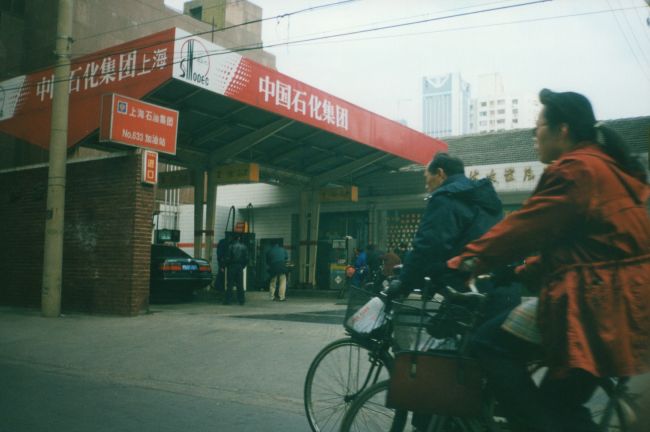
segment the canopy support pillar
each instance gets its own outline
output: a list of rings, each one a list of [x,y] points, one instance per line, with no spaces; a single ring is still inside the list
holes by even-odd
[[[320,199],[318,190],[310,190],[300,192],[299,224],[300,228],[299,257],[299,284],[304,287],[315,288],[316,284],[316,266],[317,252],[320,209]]]
[[[214,249],[216,215],[217,197],[217,188],[215,167],[208,170],[207,181],[206,217],[205,238],[206,245],[204,258],[212,265],[215,250]]]
[[[202,169],[196,169],[194,172],[194,253],[194,257],[202,257],[202,253],[203,235],[204,231],[203,227],[204,219],[204,208],[205,184],[205,171]]]

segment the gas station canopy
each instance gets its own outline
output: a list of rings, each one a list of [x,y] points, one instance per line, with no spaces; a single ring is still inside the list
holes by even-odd
[[[70,78],[70,115],[68,146],[96,145],[102,95],[116,93],[180,111],[176,155],[160,154],[161,160],[194,168],[208,169],[231,162],[258,163],[261,171],[261,181],[284,181],[317,186],[333,183],[362,184],[365,176],[378,172],[395,170],[414,163],[426,164],[437,151],[446,151],[446,144],[324,92],[180,29],[174,28],[76,59],[72,62]],[[0,113],[0,130],[46,149],[49,145],[53,69],[13,78],[0,83],[3,97]]]

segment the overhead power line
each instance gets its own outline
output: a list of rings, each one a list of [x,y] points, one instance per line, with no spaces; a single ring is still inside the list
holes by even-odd
[[[637,55],[636,51],[632,45],[632,43],[628,37],[616,14],[614,9],[611,4],[609,0],[607,0],[607,3],[619,29],[629,49],[636,61],[643,75],[650,81],[650,73],[647,72],[638,56]],[[632,29],[632,36],[636,41],[636,37],[634,34]],[[644,51],[641,49],[642,55]]]
[[[397,34],[373,36],[353,39],[332,40],[323,42],[313,42],[309,41],[304,44],[309,45],[334,44],[357,42],[382,39],[388,39],[417,36],[440,33],[444,33],[468,30],[484,28],[497,27],[509,25],[530,23],[585,16],[604,14],[608,14],[614,11],[623,11],[635,9],[640,9],[637,6],[611,9],[569,14],[556,15],[544,17],[507,21],[485,24],[479,24],[475,25],[424,31]],[[301,41],[294,41],[293,44],[299,44]]]
[[[170,39],[139,47],[137,49],[144,49],[164,43],[170,42],[187,38],[225,31],[244,26],[268,20],[284,18],[303,13],[341,5],[357,1],[359,0],[341,0],[331,3],[323,4],[288,12],[271,17],[257,19],[236,24],[218,29],[212,29],[195,33],[176,39]],[[118,50],[118,51],[109,52],[98,53],[96,58],[91,57],[88,61],[92,61],[103,57],[107,55],[116,55],[125,53],[129,51]],[[90,55],[92,56],[95,52],[88,53],[78,52],[74,54],[79,56]],[[143,25],[163,20],[154,20],[137,24],[138,25]],[[30,72],[34,73],[50,67],[43,67]],[[168,17],[164,19],[172,18],[176,18],[183,15],[179,14]],[[97,34],[89,37],[93,37],[102,34]],[[132,28],[127,26],[125,29]],[[73,63],[75,59],[70,62]]]
[[[296,43],[301,43],[314,40],[329,39],[338,37],[371,32],[420,24],[454,18],[528,6],[553,1],[551,0],[535,0],[529,2],[484,9],[432,18],[365,29],[299,40],[270,44],[256,44],[245,46],[225,49],[217,52],[219,54],[223,54],[233,52],[241,52],[274,47],[280,45],[286,45]],[[345,0],[336,2],[312,7],[288,13],[282,14],[272,17],[263,19],[274,19],[286,17],[305,12],[339,5],[351,2],[357,0]],[[206,34],[214,32],[212,30],[208,30],[191,34],[178,38],[174,38],[136,47],[141,50],[163,44]],[[95,58],[91,57],[85,61],[91,61],[108,56],[128,53],[134,49],[132,47],[128,50],[109,51],[98,54]],[[218,31],[225,31],[237,27],[260,21],[258,20],[251,21],[219,29]],[[91,56],[94,53],[86,53]]]
[[[476,4],[469,6],[458,7],[413,15],[403,17],[387,19],[388,20],[375,21],[364,24],[359,24],[331,29],[327,31],[322,31],[304,34],[301,37],[321,35],[325,35],[334,32],[346,31],[353,29],[368,27],[390,23],[428,16],[436,15],[441,13],[454,12],[484,6],[504,3],[504,0],[500,0],[496,1],[492,1]]]
[[[372,28],[336,34],[290,41],[267,44],[247,46],[210,52],[202,56],[198,56],[194,58],[202,58],[260,49],[271,48],[281,46],[327,40],[339,37],[365,33],[420,24],[426,22],[431,22],[471,15],[475,15],[500,10],[509,9],[547,2],[552,0],[541,0],[535,1],[469,12],[460,13],[456,14],[416,21]],[[546,18],[539,18],[534,20],[552,19],[573,16],[585,15],[608,12],[612,10],[607,11],[587,12],[586,13],[565,15]],[[145,48],[158,45],[166,41],[161,41],[153,44],[138,48]],[[126,51],[117,51],[112,55],[132,51],[134,47]],[[195,35],[190,35],[179,39],[178,40],[188,37],[191,37]],[[534,21],[532,20],[522,20],[521,22]],[[108,54],[103,52],[102,57]],[[490,24],[494,26],[500,24]]]
[[[204,34],[219,31],[224,31],[243,26],[257,23],[273,19],[279,19],[306,12],[339,5],[356,1],[358,0],[344,0],[333,3],[330,3],[302,9],[295,11],[271,17],[257,19],[218,29],[211,30],[197,34]],[[80,41],[98,37],[104,35],[126,30],[136,27],[155,23],[184,16],[182,13],[177,13],[172,15],[123,27],[118,29],[111,30],[104,32],[95,34],[77,39]],[[204,11],[221,7],[218,5],[213,6],[209,6],[203,9]],[[230,2],[227,4],[235,4],[244,0],[235,0],[237,1]],[[147,5],[161,12],[162,10],[149,5]],[[204,23],[211,24],[204,21],[200,21]]]

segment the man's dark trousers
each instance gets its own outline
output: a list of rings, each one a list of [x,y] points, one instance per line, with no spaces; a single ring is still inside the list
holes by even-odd
[[[243,282],[243,272],[244,266],[237,264],[231,264],[228,268],[228,280],[226,293],[225,298],[225,304],[230,304],[232,300],[232,295],[233,287],[236,286],[237,288],[237,299],[240,305],[245,303],[245,296]]]
[[[486,372],[489,386],[511,422],[515,422],[519,427],[512,430],[524,430],[528,432],[593,432],[599,430],[591,418],[589,410],[583,406],[591,397],[597,386],[597,379],[585,371],[573,370],[563,379],[544,379],[538,389],[527,368],[528,363],[539,359],[543,355],[540,347],[517,337],[502,329],[501,326],[509,314],[508,310],[482,324],[476,332],[472,344],[472,349]]]

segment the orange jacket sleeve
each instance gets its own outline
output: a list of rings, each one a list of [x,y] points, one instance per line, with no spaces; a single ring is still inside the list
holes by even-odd
[[[480,261],[479,271],[507,264],[545,249],[554,243],[566,239],[579,229],[589,206],[591,179],[589,168],[582,161],[568,159],[558,164],[549,166],[542,176],[536,189],[520,210],[514,212],[479,239],[467,245],[460,258],[478,257]]]

